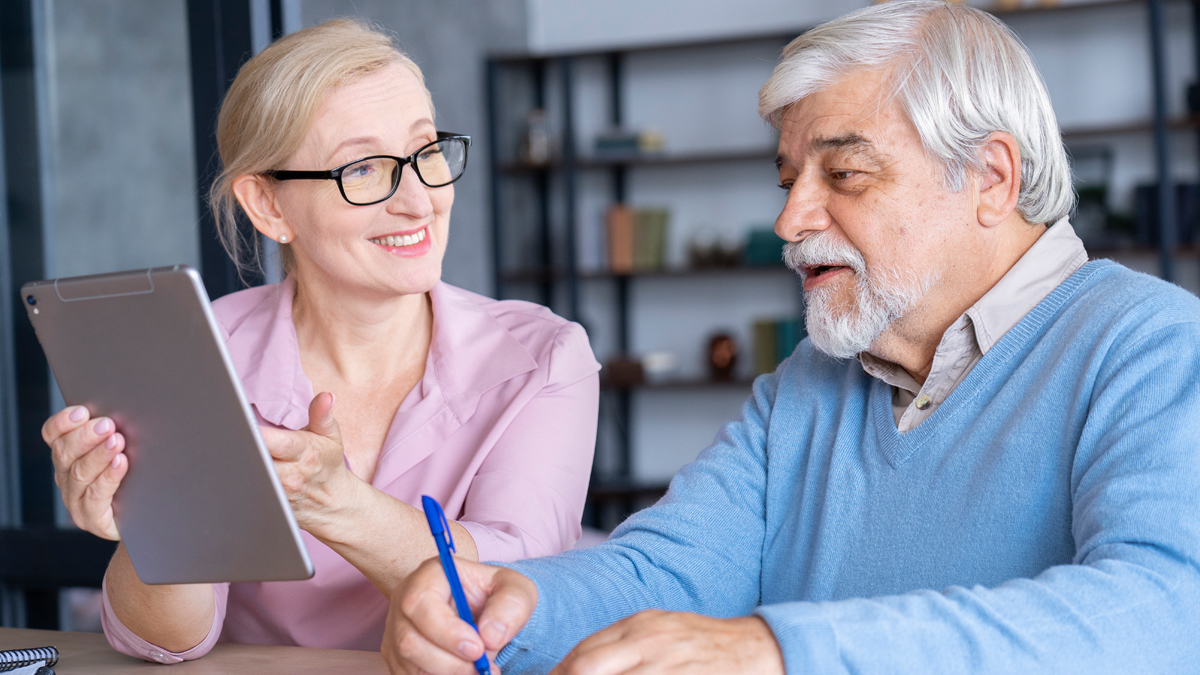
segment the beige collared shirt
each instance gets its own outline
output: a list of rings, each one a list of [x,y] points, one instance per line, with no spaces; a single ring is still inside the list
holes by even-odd
[[[1087,252],[1066,218],[1053,224],[993,287],[946,330],[934,356],[931,370],[923,385],[919,385],[911,375],[897,364],[863,353],[858,356],[866,373],[893,386],[893,409],[899,432],[911,431],[933,414],[987,352],[1030,311],[1088,260]]]

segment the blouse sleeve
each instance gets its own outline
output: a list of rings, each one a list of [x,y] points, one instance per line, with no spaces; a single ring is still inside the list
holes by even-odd
[[[472,480],[459,523],[469,531],[477,547],[480,560],[509,561],[554,554],[571,548],[581,534],[580,523],[594,455],[599,397],[599,368],[583,328],[571,322],[559,330],[549,358],[547,383],[513,419]]]
[[[229,583],[212,584],[214,593],[215,607],[213,622],[208,634],[199,644],[184,652],[171,652],[139,637],[121,622],[114,612],[109,599],[105,579],[102,583],[102,606],[101,619],[103,631],[110,645],[117,651],[136,658],[166,664],[171,664],[198,658],[208,653],[217,641],[222,629],[227,604]]]

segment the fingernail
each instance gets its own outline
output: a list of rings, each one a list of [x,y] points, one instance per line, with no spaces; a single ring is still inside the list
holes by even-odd
[[[110,450],[115,449],[118,440],[115,434],[106,439],[105,446]]]
[[[122,455],[118,454],[113,459],[109,465],[114,469],[119,468]]]
[[[494,620],[488,620],[481,628],[481,634],[487,632],[486,640],[492,642],[496,642],[502,639],[506,633],[506,625]]]
[[[475,656],[476,652],[474,643],[470,641],[464,641],[460,643],[459,648],[460,655],[466,658],[472,659],[476,658]]]
[[[73,422],[82,422],[87,416],[87,412],[86,408],[82,406],[78,406],[70,412],[69,419]]]
[[[103,418],[94,424],[93,429],[95,434],[102,434],[106,433],[112,429],[112,422],[107,418]]]

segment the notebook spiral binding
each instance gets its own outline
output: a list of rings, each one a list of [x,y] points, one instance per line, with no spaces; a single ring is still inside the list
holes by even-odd
[[[16,650],[0,651],[0,672],[5,672],[44,661],[46,666],[53,666],[58,662],[59,654],[54,646],[40,648]]]

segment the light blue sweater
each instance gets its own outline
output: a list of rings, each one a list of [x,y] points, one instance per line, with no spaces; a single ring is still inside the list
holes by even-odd
[[[1200,673],[1200,301],[1177,287],[1102,260],[1088,264],[1063,283],[993,347],[930,419],[903,436],[896,430],[889,386],[866,375],[858,363],[823,357],[806,340],[775,374],[758,379],[739,419],[724,426],[713,445],[677,475],[662,502],[628,519],[603,546],[511,565],[536,580],[541,600],[528,625],[499,656],[505,673],[546,672],[585,636],[644,608],[659,608],[728,618],[756,613],[767,621],[781,646],[789,673],[919,674],[984,673]]]

